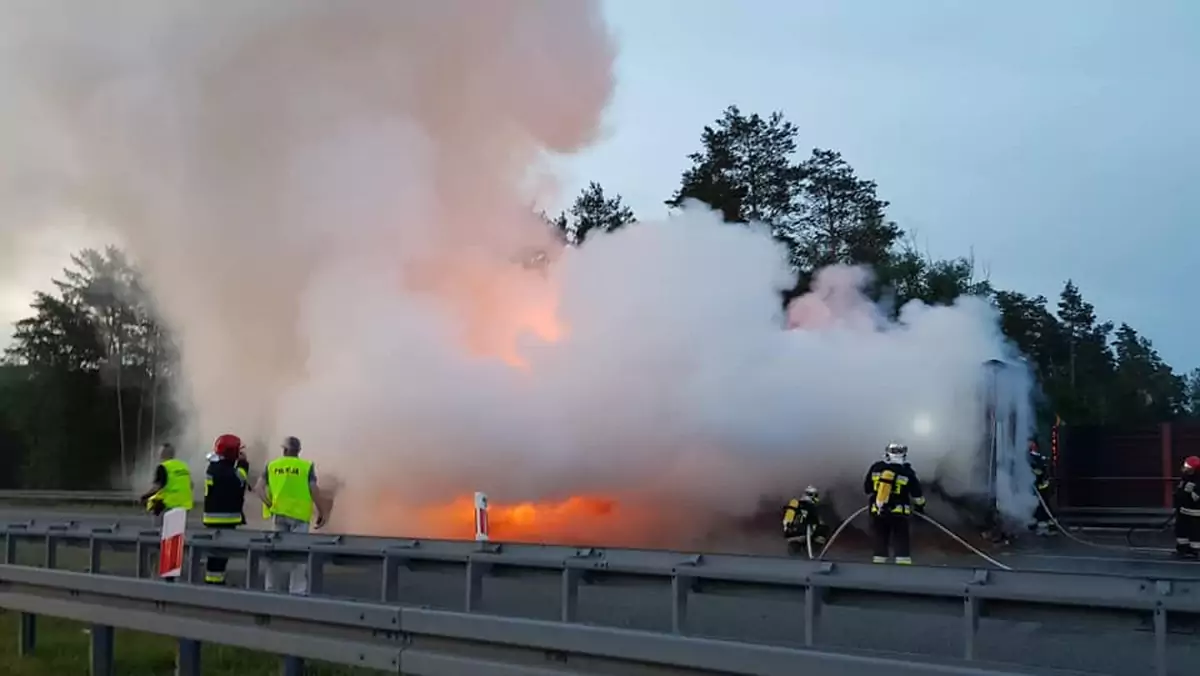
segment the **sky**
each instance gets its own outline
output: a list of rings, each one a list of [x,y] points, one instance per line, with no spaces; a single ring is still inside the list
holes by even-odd
[[[935,0],[607,0],[605,10],[619,45],[617,88],[606,119],[607,134],[594,148],[559,163],[564,203],[592,179],[622,196],[642,218],[661,216],[690,154],[698,149],[701,130],[733,103],[747,113],[781,111],[800,128],[800,146],[838,149],[862,176],[876,181],[894,219],[935,257],[973,254],[981,273],[999,287],[1055,299],[1066,279],[1074,279],[1102,319],[1128,322],[1148,337],[1178,371],[1200,366],[1200,308],[1191,296],[1198,285],[1188,268],[1200,251],[1200,221],[1189,208],[1200,165],[1200,3],[1193,0],[1080,0],[984,2]],[[33,288],[45,288],[72,249],[104,241],[70,224],[47,235],[0,292],[0,321],[7,324],[24,315]]]
[[[980,270],[1000,287],[1055,299],[1067,278],[1074,279],[1103,320],[1125,321],[1146,335],[1177,370],[1200,366],[1200,306],[1192,297],[1199,284],[1189,268],[1200,252],[1200,218],[1196,217],[1193,185],[1200,175],[1200,2],[1185,0],[1108,1],[1104,0],[1009,1],[891,0],[608,0],[606,10],[619,43],[618,84],[608,119],[609,137],[568,165],[563,188],[572,193],[592,179],[621,194],[642,218],[659,215],[699,143],[701,130],[732,103],[747,113],[781,111],[800,128],[799,146],[838,149],[862,176],[876,181],[895,221],[916,235],[919,244],[934,256],[974,255]]]

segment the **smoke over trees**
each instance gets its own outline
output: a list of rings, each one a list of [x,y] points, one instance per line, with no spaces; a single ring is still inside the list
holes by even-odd
[[[170,435],[177,414],[171,402],[173,350],[167,331],[159,324],[141,284],[140,275],[121,250],[111,246],[102,252],[88,248],[71,257],[71,264],[53,284],[55,292],[37,292],[31,304],[33,315],[16,323],[12,344],[7,348],[0,371],[0,442],[3,446],[4,473],[11,484],[33,487],[76,489],[107,485],[113,475],[127,476],[137,452]]]
[[[1138,424],[1200,414],[1200,369],[1179,376],[1132,326],[1100,320],[1080,289],[1068,279],[1054,305],[1047,297],[993,289],[986,279],[978,279],[972,258],[933,259],[919,251],[908,234],[887,216],[888,203],[879,197],[875,182],[862,178],[838,152],[820,148],[798,157],[798,129],[779,112],[764,117],[731,107],[701,133],[700,146],[666,204],[679,207],[692,198],[710,205],[732,223],[763,222],[785,246],[799,282],[783,295],[782,304],[806,291],[816,270],[834,263],[867,265],[876,273],[869,292],[895,315],[910,299],[943,306],[964,295],[987,296],[999,311],[1002,332],[1029,360],[1044,395],[1039,408],[1045,418],[1058,414],[1069,423]],[[29,318],[19,321],[0,370],[0,482],[30,487],[97,488],[109,483],[114,471],[126,476],[136,454],[179,431],[182,416],[168,395],[176,386],[178,351],[144,290],[140,273],[119,249],[80,251],[48,291],[35,293]],[[637,227],[635,215],[621,199],[593,181],[566,212],[550,220],[564,243],[587,248],[599,233]]]

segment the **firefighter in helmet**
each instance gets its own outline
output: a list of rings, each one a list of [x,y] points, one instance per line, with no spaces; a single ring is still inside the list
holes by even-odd
[[[1036,439],[1030,439],[1028,447],[1029,463],[1034,475],[1034,488],[1039,498],[1034,517],[1035,521],[1033,528],[1036,534],[1042,536],[1050,535],[1052,530],[1052,519],[1046,507],[1051,497],[1050,465],[1047,459],[1041,452]]]
[[[1200,558],[1200,475],[1200,457],[1190,456],[1184,460],[1181,470],[1181,477],[1177,485],[1174,498],[1176,549],[1177,555],[1191,559]]]
[[[244,512],[245,495],[249,487],[248,464],[243,451],[244,447],[240,438],[232,434],[221,434],[215,441],[206,474],[203,520],[204,527],[215,529],[233,529],[246,523]],[[215,552],[208,554],[206,562],[205,583],[219,585],[225,584],[228,558]]]
[[[819,513],[820,497],[818,489],[813,486],[807,486],[802,497],[791,499],[785,507],[782,521],[784,537],[787,541],[789,555],[795,555],[809,546],[823,547],[828,540],[828,527],[822,520]],[[809,539],[810,534],[812,539],[810,544]]]
[[[912,511],[923,512],[925,503],[920,480],[907,461],[908,447],[902,444],[892,443],[886,447],[884,457],[871,465],[864,479],[863,491],[868,496],[871,527],[874,542],[873,563],[887,563],[889,555],[889,547],[894,551],[896,564],[907,565],[912,563],[910,545],[910,519]]]

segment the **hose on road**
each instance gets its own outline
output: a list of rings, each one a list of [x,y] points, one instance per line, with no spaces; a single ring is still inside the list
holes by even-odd
[[[1127,544],[1130,549],[1137,549],[1137,545],[1134,544],[1133,539],[1134,533],[1140,530],[1155,532],[1162,532],[1172,525],[1176,518],[1176,514],[1172,513],[1168,518],[1161,523],[1151,528],[1140,528],[1136,526],[1131,527],[1127,532],[1125,538]]]
[[[1130,545],[1116,545],[1093,542],[1077,536],[1067,530],[1059,521],[1044,499],[1040,491],[1034,491],[1039,502],[1058,531],[1073,541],[1083,545],[1099,549],[1121,551],[1132,551],[1152,553],[1174,553],[1173,549],[1146,547],[1137,547]]]
[[[837,538],[852,521],[868,509],[868,506],[863,506],[846,518],[832,534],[830,538],[815,559],[822,560],[826,553],[835,542]]]
[[[989,556],[960,537],[931,517],[918,511],[916,515],[931,524],[976,555],[1000,569],[1008,571],[1012,569]],[[860,508],[844,520],[833,533],[829,540],[816,558],[821,561],[826,553],[846,527],[867,510],[869,506],[865,506]]]

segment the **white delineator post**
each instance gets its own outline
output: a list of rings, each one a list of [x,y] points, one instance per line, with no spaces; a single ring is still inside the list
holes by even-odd
[[[489,541],[488,512],[487,496],[481,492],[475,492],[474,497],[475,527],[475,541]]]
[[[163,516],[160,540],[159,572],[160,578],[179,578],[182,573],[184,552],[187,510],[175,508],[166,511]]]

